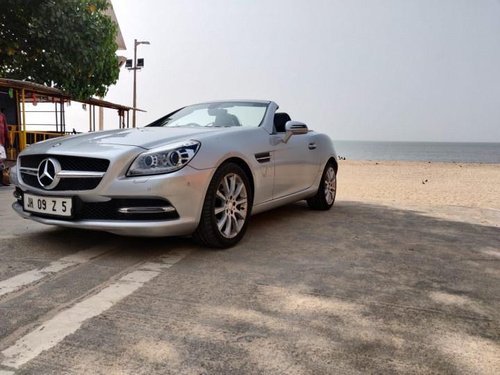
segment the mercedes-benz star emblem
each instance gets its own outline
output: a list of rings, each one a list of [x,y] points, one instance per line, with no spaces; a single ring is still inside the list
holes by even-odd
[[[48,158],[41,161],[38,167],[37,177],[40,185],[44,188],[50,190],[56,187],[60,179],[57,174],[61,171],[61,167],[60,163],[56,160],[52,158]]]

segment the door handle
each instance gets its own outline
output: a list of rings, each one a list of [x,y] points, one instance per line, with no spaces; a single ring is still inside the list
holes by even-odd
[[[316,143],[312,142],[313,143],[309,143],[308,146],[309,150],[313,150],[316,149],[317,145],[316,147]]]

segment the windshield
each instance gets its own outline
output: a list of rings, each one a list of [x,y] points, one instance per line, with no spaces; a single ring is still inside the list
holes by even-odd
[[[257,127],[261,124],[267,109],[268,103],[244,102],[218,102],[216,103],[208,103],[189,106],[167,115],[155,121],[147,126],[168,127],[232,127],[236,126],[249,127]]]

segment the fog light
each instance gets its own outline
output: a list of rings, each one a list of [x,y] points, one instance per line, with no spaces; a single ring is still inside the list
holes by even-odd
[[[163,207],[126,207],[120,208],[119,207],[118,212],[124,214],[153,214],[164,213],[175,212],[175,208],[171,206],[165,206]]]
[[[13,195],[15,198],[15,199],[19,201],[20,200],[22,200],[22,194],[17,188],[15,191],[14,189]]]

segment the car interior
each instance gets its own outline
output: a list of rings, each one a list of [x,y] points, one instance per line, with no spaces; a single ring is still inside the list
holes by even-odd
[[[217,109],[214,111],[216,116],[214,123],[214,126],[228,127],[237,126],[241,126],[239,119],[235,115],[228,113],[226,109]]]

